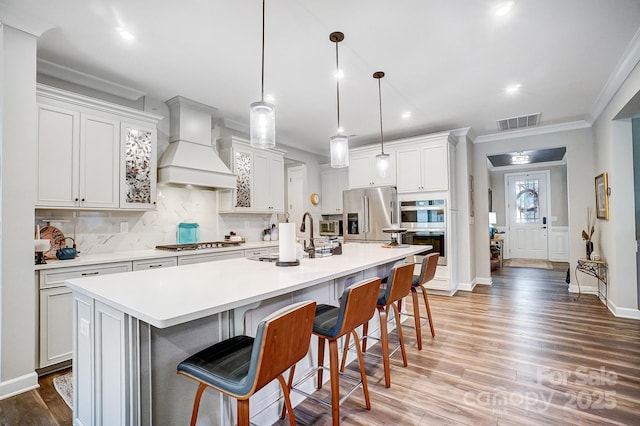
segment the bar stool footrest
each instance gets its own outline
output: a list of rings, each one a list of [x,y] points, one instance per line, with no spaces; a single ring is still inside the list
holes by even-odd
[[[314,368],[293,384],[290,390],[307,397],[328,407],[332,407],[330,400],[325,400],[296,387],[302,383],[315,376],[320,369],[328,371],[331,370],[327,367],[323,366],[319,366]],[[353,376],[339,371],[340,378],[345,379],[355,384],[339,401],[340,405],[363,384],[360,377]]]

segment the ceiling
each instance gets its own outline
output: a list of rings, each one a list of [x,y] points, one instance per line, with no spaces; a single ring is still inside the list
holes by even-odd
[[[564,146],[559,148],[555,148],[531,150],[520,151],[486,156],[493,167],[500,167],[513,166],[512,158],[515,156],[523,156],[528,157],[528,162],[525,164],[532,164],[552,162],[560,162],[565,160],[566,149]]]
[[[377,81],[371,75],[380,69],[386,73],[381,83],[385,140],[470,126],[477,136],[498,133],[497,119],[540,113],[540,126],[589,119],[589,113],[640,27],[640,4],[639,0],[517,0],[511,13],[498,18],[494,9],[503,1],[483,0],[438,1],[434,0],[270,0],[266,2],[265,93],[275,96],[277,133],[279,142],[324,155],[328,152],[328,138],[336,132],[335,45],[329,41],[329,33],[342,30],[346,38],[340,45],[340,64],[345,76],[340,81],[341,123],[355,146],[380,141]],[[38,40],[38,58],[140,91],[148,97],[164,101],[178,95],[218,108],[222,116],[242,126],[247,125],[249,104],[260,99],[261,2],[257,0],[230,1],[214,0],[163,1],[131,0],[0,0],[0,21],[12,15],[52,25]],[[124,40],[114,29],[121,26],[134,34],[135,40]],[[509,93],[504,89],[513,84],[521,85],[518,93]]]

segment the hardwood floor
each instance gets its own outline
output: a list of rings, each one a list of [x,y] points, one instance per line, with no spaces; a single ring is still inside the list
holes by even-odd
[[[471,425],[636,424],[640,423],[640,321],[615,318],[595,296],[583,295],[577,300],[567,292],[566,264],[555,264],[555,270],[520,268],[504,268],[493,275],[493,286],[477,286],[473,293],[460,292],[453,297],[429,296],[436,329],[435,339],[423,337],[423,351],[416,350],[414,330],[404,327],[405,338],[408,343],[409,367],[403,368],[398,354],[392,357],[391,388],[385,388],[381,362],[370,357],[367,362],[372,411],[365,410],[361,392],[356,392],[341,406],[341,424],[346,425]],[[331,425],[330,410],[308,399],[295,409],[297,421],[303,425]],[[356,373],[355,365],[349,368]]]
[[[458,292],[455,297],[429,296],[437,336],[432,340],[427,329],[423,329],[423,351],[416,350],[414,329],[404,327],[409,366],[404,369],[398,351],[391,360],[391,388],[385,388],[382,361],[372,357],[366,359],[372,410],[365,410],[361,391],[356,391],[341,407],[341,424],[346,425],[539,425],[562,424],[599,425],[606,424],[631,425],[640,423],[640,321],[615,318],[595,296],[583,295],[578,299],[567,291],[566,264],[556,264],[554,270],[519,268],[504,268],[493,273],[493,286],[477,286],[473,292]],[[41,388],[0,402],[0,424],[50,425],[71,423],[71,412],[54,390],[50,376],[41,379]],[[331,425],[330,409],[308,399],[294,410],[300,425]],[[356,366],[347,367],[355,374]],[[286,420],[277,425],[289,425]]]

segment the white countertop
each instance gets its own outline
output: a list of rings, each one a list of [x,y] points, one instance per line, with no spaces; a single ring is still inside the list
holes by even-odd
[[[88,296],[159,328],[169,327],[291,292],[380,265],[392,262],[428,250],[428,246],[411,246],[404,248],[384,248],[379,244],[368,244],[353,243],[343,245],[343,254],[315,259],[303,259],[298,267],[278,267],[274,263],[251,260],[244,258],[100,276],[72,279],[65,283],[74,291]]]
[[[258,242],[249,242],[231,246],[208,249],[174,251],[153,249],[124,251],[111,253],[91,254],[86,255],[81,253],[74,259],[65,260],[47,259],[47,264],[35,264],[35,270],[52,269],[73,266],[82,266],[95,265],[122,261],[143,260],[170,257],[220,253],[249,249],[265,248],[272,247],[278,247],[278,241],[262,241]]]

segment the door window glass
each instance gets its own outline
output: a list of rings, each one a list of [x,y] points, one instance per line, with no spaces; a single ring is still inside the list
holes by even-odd
[[[515,190],[516,214],[516,223],[536,223],[540,222],[540,213],[539,198],[538,194],[539,190],[539,179],[529,179],[517,181],[514,186]]]

